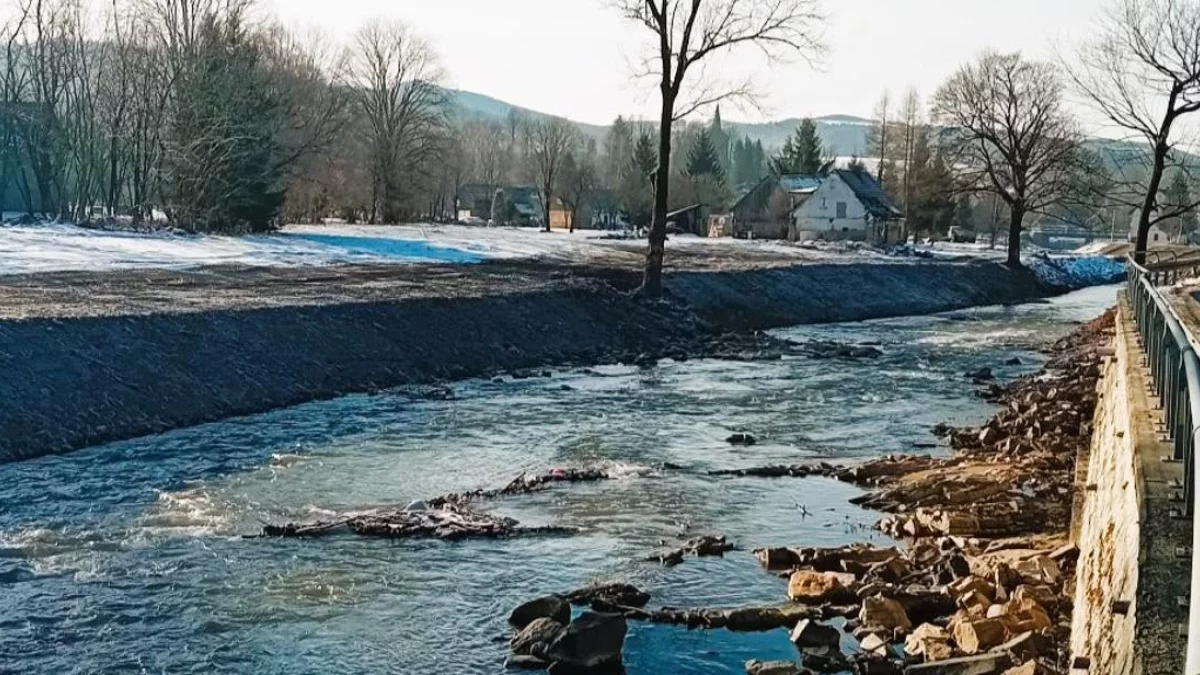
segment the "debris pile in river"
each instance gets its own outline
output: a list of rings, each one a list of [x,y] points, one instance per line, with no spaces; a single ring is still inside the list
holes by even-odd
[[[342,532],[374,537],[455,539],[470,537],[495,538],[534,534],[572,534],[575,529],[555,526],[522,527],[515,519],[495,516],[472,508],[471,503],[483,499],[538,492],[555,483],[592,482],[610,479],[608,472],[597,468],[579,469],[553,469],[541,475],[529,476],[523,473],[502,488],[446,494],[426,501],[415,501],[403,507],[390,506],[351,512],[335,518],[306,522],[264,526],[260,536],[300,538],[322,536]]]
[[[425,508],[387,507],[355,512],[341,517],[304,523],[290,523],[283,525],[265,525],[262,530],[262,537],[309,538],[344,532],[365,536],[393,538],[423,538],[456,539],[472,537],[497,538],[531,534],[571,534],[573,529],[553,526],[523,527],[516,520],[476,511],[459,504],[446,504],[439,507]]]
[[[841,469],[824,462],[808,464],[784,465],[774,465],[737,469],[710,470],[707,475],[716,476],[758,477],[765,478],[792,477],[806,477],[816,475],[836,475]]]
[[[680,547],[661,552],[650,557],[649,560],[659,562],[665,566],[674,566],[683,562],[685,556],[690,555],[698,557],[715,556],[723,556],[726,552],[734,550],[733,544],[729,543],[723,535],[704,535],[688,540]]]

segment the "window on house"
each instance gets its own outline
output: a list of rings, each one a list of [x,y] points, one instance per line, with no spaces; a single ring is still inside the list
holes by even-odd
[[[828,208],[827,205],[827,199],[823,197],[821,201],[821,206],[822,210],[826,210]]]
[[[847,217],[847,202],[836,202],[836,218],[843,219]]]
[[[1155,232],[1153,240],[1154,242],[1158,242],[1159,240],[1159,234]]]

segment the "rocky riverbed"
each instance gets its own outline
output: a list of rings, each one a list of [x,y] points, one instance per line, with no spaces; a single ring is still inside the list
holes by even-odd
[[[549,669],[551,673],[621,672],[621,641],[627,620],[737,631],[789,629],[799,657],[790,661],[750,660],[746,665],[747,675],[798,675],[804,671],[957,675],[1026,675],[1066,673],[1076,548],[1067,541],[1076,459],[1090,439],[1101,348],[1112,338],[1112,310],[1047,348],[1048,363],[1038,372],[1002,386],[988,382],[992,375],[968,374],[1001,409],[978,429],[939,425],[934,432],[950,440],[954,452],[948,457],[891,456],[845,468],[824,464],[766,467],[715,472],[720,475],[778,478],[826,475],[869,488],[855,503],[887,513],[877,527],[905,543],[901,546],[856,545],[834,548],[762,548],[754,552],[765,572],[787,578],[787,605],[737,608],[646,609],[650,594],[627,590],[611,596],[602,590],[536,599],[514,611],[511,666]],[[688,552],[725,552],[725,538],[702,537],[667,555],[676,563]],[[566,601],[586,597],[592,610],[572,619]],[[857,648],[845,653],[842,634],[852,634]]]

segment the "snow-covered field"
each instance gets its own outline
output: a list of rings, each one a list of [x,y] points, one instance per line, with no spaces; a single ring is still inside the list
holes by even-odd
[[[537,258],[559,261],[585,262],[603,260],[631,260],[644,249],[645,240],[613,238],[613,233],[601,231],[541,232],[533,228],[492,228],[446,225],[371,226],[365,225],[293,225],[276,234],[237,237],[164,233],[147,234],[89,229],[67,224],[0,225],[0,275],[62,271],[96,271],[149,268],[187,268],[205,265],[296,267],[350,263],[405,264],[424,262],[475,263],[483,260]],[[860,245],[834,244],[796,245],[778,241],[750,241],[727,238],[711,239],[685,235],[671,236],[670,248],[702,259],[762,259],[805,262],[896,259]],[[940,243],[917,248],[940,257],[1002,257],[1003,252],[972,245]],[[1101,273],[1100,268],[1093,266],[1079,271]]]
[[[584,261],[619,251],[640,249],[645,244],[636,240],[612,240],[609,232],[589,231],[544,233],[532,228],[489,228],[447,225],[368,226],[364,225],[302,225],[285,227],[281,233],[240,237],[162,233],[138,233],[89,229],[67,224],[0,225],[0,274],[151,268],[185,268],[206,265],[289,266],[315,266],[346,263],[404,264],[418,262],[474,263],[489,259],[545,258]],[[736,247],[806,260],[822,254],[779,242],[750,242],[682,236],[672,237],[672,245],[689,249],[714,247],[727,252]]]
[[[185,268],[203,265],[312,266],[354,262],[397,263],[440,261],[471,263],[490,257],[515,257],[528,254],[521,246],[503,246],[501,241],[474,241],[464,236],[444,236],[433,229],[414,227],[391,228],[305,227],[289,228],[278,234],[237,237],[164,233],[147,234],[96,230],[58,223],[0,227],[0,274],[147,268]]]

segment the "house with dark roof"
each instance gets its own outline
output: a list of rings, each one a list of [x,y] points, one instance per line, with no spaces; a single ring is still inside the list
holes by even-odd
[[[877,245],[898,241],[903,227],[903,216],[873,176],[863,169],[839,169],[820,177],[786,175],[764,179],[733,206],[731,231],[734,236],[798,241],[835,240],[868,241]]]
[[[869,241],[876,244],[889,243],[897,239],[902,228],[902,214],[870,173],[861,169],[839,169],[821,179],[819,187],[791,211],[789,238],[794,241],[836,240]]]
[[[485,184],[466,184],[460,187],[457,214],[459,220],[466,221],[477,219],[485,221],[490,220],[492,201],[497,190],[503,190],[509,206],[508,222],[499,224],[510,224],[524,226],[540,226],[545,222],[542,214],[543,208],[538,189],[534,187],[520,186],[505,186]]]
[[[822,178],[806,176],[785,175],[766,177],[739,198],[731,209],[731,222],[727,228],[733,236],[741,238],[774,239],[785,239],[789,237],[792,211],[802,204],[820,187]]]

